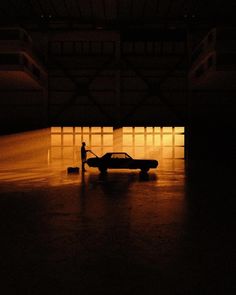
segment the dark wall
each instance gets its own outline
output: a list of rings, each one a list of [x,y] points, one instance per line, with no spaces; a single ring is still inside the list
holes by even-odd
[[[115,31],[108,31],[99,30],[95,31],[51,31],[47,33],[47,38],[43,35],[38,33],[32,35],[40,52],[48,52],[45,58],[49,76],[49,121],[51,125],[150,125],[184,125],[186,118],[186,83],[187,79],[186,70],[186,41],[183,33],[178,33],[174,39],[173,31],[170,37],[166,34],[164,40],[160,35],[142,34],[131,34]]]
[[[31,32],[34,44],[35,52],[40,52],[41,58],[48,73],[48,97],[47,89],[22,91],[16,90],[1,90],[1,116],[2,134],[6,131],[27,130],[55,125],[66,126],[106,125],[119,126],[186,126],[187,146],[188,158],[195,159],[212,158],[217,159],[221,156],[227,157],[233,153],[235,149],[233,142],[235,132],[234,123],[235,90],[225,86],[222,81],[228,69],[221,69],[221,74],[211,83],[211,87],[207,86],[189,88],[188,73],[188,49],[186,35],[178,35],[178,38],[151,38],[150,34],[139,39],[138,34],[130,36],[116,31],[59,31]],[[231,70],[231,84],[235,81],[235,77]],[[194,43],[197,38],[191,38]]]

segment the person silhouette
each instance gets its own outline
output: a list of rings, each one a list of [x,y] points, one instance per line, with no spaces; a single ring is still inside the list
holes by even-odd
[[[85,172],[86,171],[85,166],[86,161],[87,157],[87,152],[89,152],[89,150],[86,150],[86,143],[84,142],[82,142],[81,150],[81,154],[82,168],[82,172]]]

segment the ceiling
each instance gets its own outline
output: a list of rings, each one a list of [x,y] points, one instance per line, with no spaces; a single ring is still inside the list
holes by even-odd
[[[28,22],[30,23],[45,22],[57,22],[62,21],[75,22],[78,24],[112,25],[133,24],[156,24],[180,22],[184,22],[188,21],[214,24],[221,24],[227,22],[229,24],[235,22],[236,1],[213,0],[121,0],[0,0],[0,18],[2,24],[8,24]]]

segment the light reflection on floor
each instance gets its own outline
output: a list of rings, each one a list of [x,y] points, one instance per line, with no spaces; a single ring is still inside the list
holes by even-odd
[[[0,169],[0,183],[1,187],[10,190],[14,190],[14,187],[19,187],[24,188],[56,186],[81,183],[82,180],[86,181],[93,176],[99,174],[98,169],[86,167],[87,171],[85,174],[80,173],[76,174],[68,174],[67,169],[70,163],[65,163],[59,162],[51,164],[29,163],[25,163],[21,161],[17,163],[16,161],[12,162],[9,161],[1,164]],[[174,177],[166,179],[164,177],[159,185],[169,185],[171,181],[175,181],[181,174],[184,175],[185,164],[184,160],[165,160],[160,163],[158,168],[150,170],[148,178],[157,177],[159,173],[164,176],[170,174]],[[139,170],[130,170],[120,169],[118,170],[112,169],[107,172],[113,175],[117,173],[122,173],[127,176],[132,175],[139,179]],[[172,174],[174,170],[175,175]]]
[[[234,237],[234,229],[231,217],[235,217],[230,210],[230,198],[222,200],[223,192],[217,187],[209,186],[209,168],[205,171],[208,178],[196,178],[192,184],[186,176],[184,161],[160,161],[159,168],[150,171],[147,177],[141,177],[139,171],[119,170],[111,170],[105,175],[101,175],[97,169],[90,169],[84,174],[67,175],[67,168],[71,163],[46,164],[8,161],[0,165],[0,232],[1,236],[0,253],[5,253],[1,257],[0,277],[2,281],[1,289],[6,288],[5,294],[111,294],[116,295],[125,294],[158,294],[162,295],[185,294],[232,294],[225,288],[233,282],[234,276],[230,275],[233,264],[234,247],[232,241]],[[211,184],[217,182],[213,176]]]

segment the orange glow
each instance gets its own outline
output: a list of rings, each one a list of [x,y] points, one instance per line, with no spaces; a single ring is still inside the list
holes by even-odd
[[[103,132],[106,133],[112,133],[113,131],[113,127],[103,127]]]
[[[65,133],[69,133],[73,132],[73,127],[63,127],[63,132]]]
[[[164,134],[163,137],[163,146],[172,146],[173,144],[173,138],[172,134]]]
[[[101,131],[101,127],[91,127],[91,132],[94,133],[101,133],[102,129]]]
[[[63,137],[63,145],[66,146],[73,146],[73,135],[71,134],[64,134]]]
[[[134,127],[134,132],[137,133],[144,133],[144,127]]]
[[[184,127],[175,127],[174,129],[175,133],[184,133],[185,129]]]
[[[133,146],[133,136],[128,134],[129,135],[124,134],[126,135],[123,135],[123,146]]]
[[[102,142],[102,138],[101,134],[97,135],[99,134],[92,134],[91,137],[91,145],[94,146],[101,146]]]
[[[139,158],[148,158],[153,157],[159,160],[163,158],[178,159],[184,158],[184,127],[152,127],[125,127],[115,130],[111,127],[53,127],[51,130],[51,145],[52,143],[51,155],[52,159],[63,157],[67,160],[69,154],[73,155],[73,161],[76,162],[80,161],[79,154],[79,150],[82,142],[85,141],[88,149],[92,150],[99,156],[103,155],[105,152],[114,151],[124,151],[130,154],[131,156]],[[65,153],[54,148],[63,146],[73,148],[74,152],[68,149]]]
[[[172,127],[162,127],[163,134],[164,133],[172,133],[173,129]]]
[[[61,133],[61,127],[51,127],[51,132],[54,133]]]
[[[145,141],[144,134],[136,134],[135,137],[135,144],[134,142],[135,146],[144,146]]]
[[[86,141],[88,150],[89,148],[99,156],[112,151],[124,151],[136,158],[144,158],[157,159],[160,164],[159,169],[163,169],[169,165],[174,169],[180,169],[184,164],[184,138],[183,129],[179,129],[173,128],[174,132],[170,133],[164,133],[162,127],[143,127],[143,131],[130,127],[123,132],[122,128],[113,130],[113,127],[102,127],[100,133],[92,132],[92,127],[70,127],[71,129],[59,127],[53,127],[50,129],[45,129],[26,132],[4,136],[0,136],[0,184],[1,188],[6,187],[10,191],[15,183],[19,187],[32,187],[36,186],[41,187],[65,185],[72,183],[77,183],[81,181],[81,177],[75,176],[68,177],[67,172],[67,167],[72,166],[80,166],[80,147],[82,141]],[[170,145],[164,145],[163,140]]]
[[[2,165],[4,163],[15,166],[19,164],[22,165],[22,163],[32,164],[35,163],[47,163],[47,153],[50,146],[50,129],[44,129],[40,130],[32,131],[3,136],[0,137],[0,160]]]

